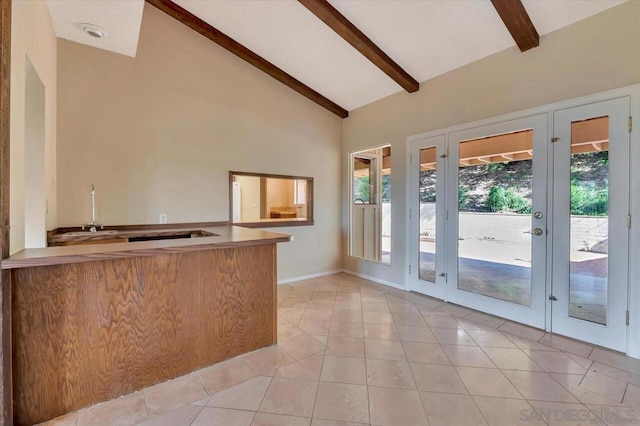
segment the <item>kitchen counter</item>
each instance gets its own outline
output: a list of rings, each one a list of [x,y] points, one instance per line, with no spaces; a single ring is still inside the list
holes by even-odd
[[[238,247],[249,245],[268,244],[291,241],[291,236],[284,234],[270,232],[234,226],[225,225],[221,226],[185,228],[184,227],[155,230],[146,229],[119,231],[115,234],[105,234],[80,236],[64,236],[68,233],[51,235],[50,241],[82,241],[87,242],[118,238],[126,239],[134,237],[147,236],[171,236],[188,232],[204,236],[192,238],[101,244],[90,244],[29,249],[19,252],[1,261],[2,269],[9,269],[83,262],[141,256],[150,256],[163,253],[179,253],[188,251],[207,250],[215,248]]]
[[[276,294],[277,274],[277,243],[291,241],[288,235],[227,225],[155,230],[124,230],[119,236],[158,237],[189,233],[207,235],[193,238],[117,243],[77,245],[24,250],[2,261],[2,266],[10,275],[11,315],[5,319],[11,328],[13,390],[7,389],[14,398],[14,425],[36,424],[102,401],[106,401],[182,375],[244,353],[275,344],[277,340]],[[101,235],[83,236],[101,241]]]

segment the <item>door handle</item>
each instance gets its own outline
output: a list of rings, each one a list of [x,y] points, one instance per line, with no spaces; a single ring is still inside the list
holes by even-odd
[[[533,235],[538,236],[540,236],[544,234],[544,231],[540,228],[537,228],[533,229]]]

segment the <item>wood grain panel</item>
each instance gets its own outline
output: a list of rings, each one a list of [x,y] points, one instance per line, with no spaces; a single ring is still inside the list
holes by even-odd
[[[521,0],[491,0],[494,7],[516,43],[522,52],[526,51],[539,46],[539,35],[524,6]]]
[[[20,425],[38,423],[79,408],[116,397],[276,342],[276,289],[275,244],[243,247],[20,269],[13,270],[13,331],[15,422]]]
[[[8,258],[10,249],[9,233],[10,208],[9,204],[10,180],[10,118],[11,32],[12,0],[0,0],[0,7],[0,249],[2,259]],[[11,425],[12,413],[11,350],[11,313],[10,274],[3,271],[0,277],[0,306],[2,310],[0,317],[0,414],[0,423],[4,425]]]

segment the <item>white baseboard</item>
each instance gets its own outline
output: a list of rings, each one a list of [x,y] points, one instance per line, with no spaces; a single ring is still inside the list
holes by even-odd
[[[399,284],[364,274],[349,270],[343,268],[342,272],[359,277],[365,279],[397,289],[407,291],[407,288]]]
[[[336,274],[344,271],[340,269],[336,269],[338,270],[334,270],[326,271],[309,275],[301,276],[290,278],[278,280],[277,284],[279,285],[309,279],[330,275]]]

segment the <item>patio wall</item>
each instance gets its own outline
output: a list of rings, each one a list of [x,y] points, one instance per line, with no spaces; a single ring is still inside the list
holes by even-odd
[[[461,213],[460,228],[460,238],[466,239],[470,238],[487,239],[521,242],[526,242],[530,234],[526,233],[531,229],[530,215],[503,213]],[[571,241],[571,249],[590,251],[601,253],[607,253],[607,237],[608,217],[594,217],[572,216],[571,221],[573,231]],[[433,237],[435,233],[435,203],[420,203],[420,228],[422,237]],[[383,203],[383,215],[389,212],[389,203]],[[390,231],[383,227],[383,236]],[[383,225],[388,225],[389,221],[383,221]]]

